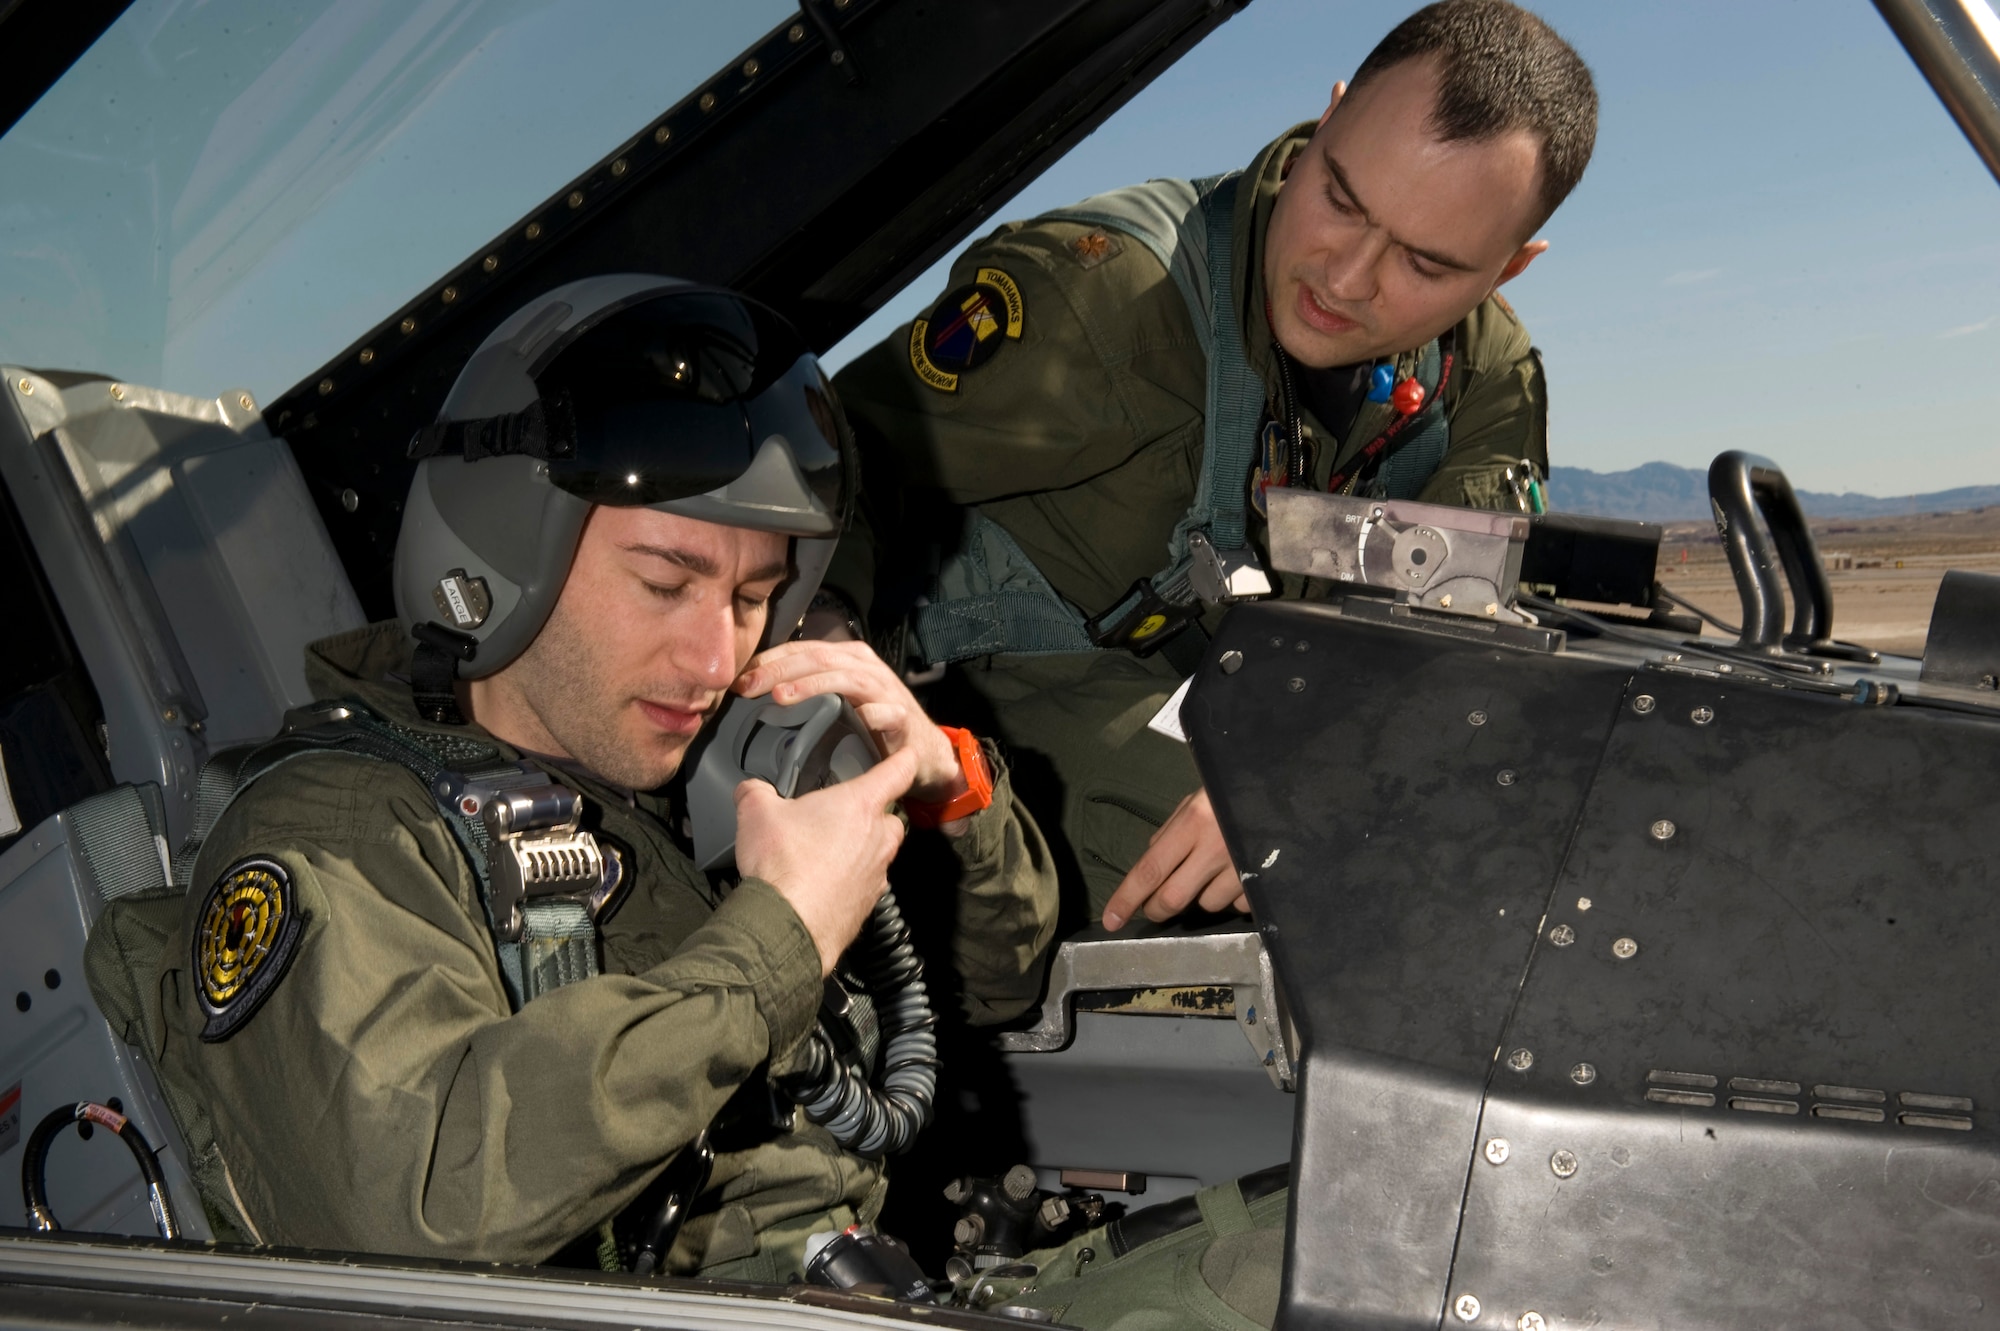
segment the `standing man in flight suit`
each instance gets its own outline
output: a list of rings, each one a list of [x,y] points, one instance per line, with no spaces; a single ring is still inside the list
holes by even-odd
[[[1033,1003],[1054,918],[1055,880],[1042,839],[1016,806],[999,753],[931,723],[895,674],[864,645],[787,642],[819,580],[851,494],[851,449],[825,379],[798,336],[770,311],[726,292],[630,274],[560,287],[505,321],[470,359],[436,424],[422,433],[395,566],[400,617],[312,645],[306,673],[324,700],[242,764],[184,887],[115,901],[90,935],[88,973],[100,1007],[157,1068],[217,1232],[262,1244],[517,1263],[563,1260],[778,1283],[799,1278],[807,1235],[873,1220],[886,1188],[881,1150],[814,1119],[798,1078],[836,1057],[815,1031],[828,975],[874,910],[904,831],[890,804],[946,837],[959,865],[954,952],[970,1020],[1005,1020]],[[789,704],[830,692],[851,702],[887,757],[851,780],[788,801],[757,780],[733,785],[736,885],[718,887],[680,844],[688,805],[661,791],[732,691]],[[203,772],[204,817],[218,788]]]
[[[1105,927],[1240,904],[1240,887],[1187,749],[1146,726],[1200,657],[1224,602],[1244,594],[1313,595],[1301,580],[1264,573],[1262,493],[1274,485],[1488,508],[1527,505],[1508,476],[1547,476],[1546,389],[1538,352],[1498,290],[1547,249],[1536,233],[1579,180],[1594,145],[1597,95],[1583,60],[1540,19],[1504,0],[1442,0],[1405,19],[1340,86],[1318,122],[1289,129],[1241,171],[1204,181],[1152,181],[997,230],[958,259],[949,291],[927,314],[847,367],[836,380],[861,439],[875,547],[849,540],[828,582],[884,633],[908,616],[909,654],[934,664],[958,661],[1003,741],[1053,768],[1056,790],[1041,815]]]

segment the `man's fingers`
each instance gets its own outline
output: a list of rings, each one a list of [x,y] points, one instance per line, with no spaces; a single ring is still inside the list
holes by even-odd
[[[1193,855],[1181,862],[1146,902],[1144,909],[1147,917],[1155,922],[1163,922],[1186,910],[1209,883],[1213,875],[1213,869]]]
[[[1122,927],[1137,909],[1151,898],[1186,855],[1188,848],[1171,820],[1157,831],[1150,847],[1134,864],[1107,903],[1102,919],[1105,929],[1114,931]]]
[[[819,640],[801,640],[780,644],[751,658],[735,686],[738,692],[756,694],[770,691],[777,685],[796,681],[822,671],[863,669],[880,663],[880,659],[865,643]]]
[[[888,702],[872,702],[860,705],[855,709],[863,722],[870,730],[885,734],[893,734],[903,732],[909,724],[909,709],[901,704]]]
[[[1198,899],[1200,909],[1210,912],[1221,912],[1243,898],[1241,882],[1232,866],[1214,875],[1202,889]]]
[[[904,795],[914,783],[918,765],[916,756],[911,749],[905,747],[860,775],[835,788],[853,792],[853,796],[873,808],[885,809]]]
[[[774,700],[786,704],[795,703],[810,697],[826,694],[838,694],[856,703],[879,700],[884,691],[884,679],[876,672],[833,667],[804,673],[775,684],[769,692]]]
[[[776,790],[769,782],[759,778],[746,778],[738,783],[733,793],[735,806],[740,816],[745,810],[761,806],[766,803],[781,799]]]

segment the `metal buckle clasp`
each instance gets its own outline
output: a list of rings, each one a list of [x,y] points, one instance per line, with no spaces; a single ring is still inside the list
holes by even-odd
[[[492,842],[488,857],[488,889],[495,936],[505,942],[519,941],[522,931],[522,905],[525,897],[574,895],[591,905],[605,883],[604,856],[594,836],[578,829],[584,803],[580,794],[561,785],[550,783],[536,786],[482,791],[469,786],[460,797],[479,800],[477,812]]]

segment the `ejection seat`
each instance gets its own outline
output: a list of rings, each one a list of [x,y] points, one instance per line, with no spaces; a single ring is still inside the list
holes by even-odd
[[[269,435],[248,393],[202,400],[97,378],[0,368],[0,465],[13,541],[23,547],[13,599],[56,653],[76,658],[69,696],[91,695],[102,724],[30,731],[0,723],[11,789],[0,810],[0,1067],[0,1153],[12,1154],[49,1110],[79,1100],[114,1101],[159,1151],[184,1236],[207,1237],[178,1133],[148,1067],[100,1017],[83,978],[83,941],[107,899],[168,882],[168,850],[190,831],[198,775],[209,752],[275,733],[286,710],[310,701],[301,663],[304,643],[361,625],[364,618],[286,443]],[[126,1150],[64,1133],[48,1156],[48,1201],[66,1229],[129,1234],[155,1232],[146,1192]],[[35,788],[44,769],[58,729],[85,748],[61,769],[102,790],[23,829],[19,824],[83,792]]]

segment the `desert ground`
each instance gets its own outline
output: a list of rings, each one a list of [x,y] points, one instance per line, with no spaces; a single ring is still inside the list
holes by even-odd
[[[1834,636],[1886,652],[1920,657],[1938,584],[1950,568],[2000,574],[2000,505],[1965,512],[1878,518],[1811,521],[1812,534],[1825,561],[1834,598]],[[1720,542],[1710,523],[1667,523],[1660,561],[1660,579],[1669,591],[1686,597],[1727,622],[1739,622],[1740,610],[1734,583]],[[1851,557],[1855,567],[1836,567],[1835,555]],[[1712,626],[1705,633],[1721,636]]]

